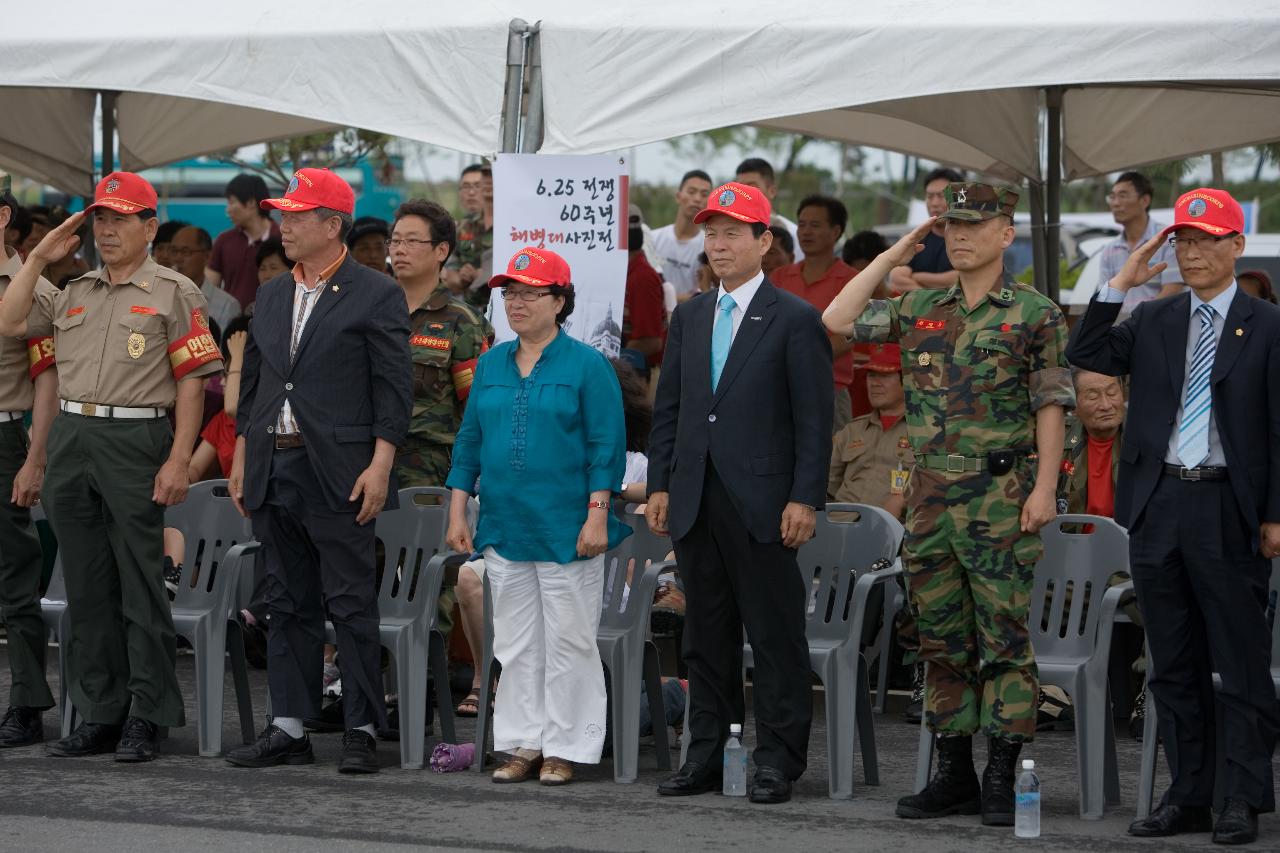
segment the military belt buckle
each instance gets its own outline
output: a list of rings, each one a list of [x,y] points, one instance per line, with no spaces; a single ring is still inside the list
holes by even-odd
[[[81,403],[81,414],[85,416],[95,416],[97,409],[96,404],[92,403]]]
[[[948,454],[946,457],[946,471],[949,473],[963,473],[965,470],[965,456],[958,454]]]

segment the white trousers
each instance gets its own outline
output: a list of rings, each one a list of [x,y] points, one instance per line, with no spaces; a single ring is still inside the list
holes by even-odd
[[[493,718],[495,751],[510,751],[518,748],[539,749],[547,756],[585,764],[599,764],[605,733],[607,703],[603,670],[595,638],[599,624],[605,556],[563,564],[548,562],[513,562],[487,547],[484,552],[486,573],[489,579],[493,606],[494,655],[502,665]]]

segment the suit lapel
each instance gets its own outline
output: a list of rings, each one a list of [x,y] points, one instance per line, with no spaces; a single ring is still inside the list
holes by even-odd
[[[711,366],[710,361],[712,330],[716,290],[693,299],[688,305],[690,331],[686,338],[688,345],[687,353],[684,357],[691,360],[693,388],[706,388],[710,391]]]
[[[1161,324],[1163,341],[1166,351],[1166,357],[1172,389],[1176,399],[1181,400],[1186,368],[1186,351],[1189,329],[1190,293],[1184,293],[1167,300]]]
[[[737,333],[733,340],[728,356],[713,398],[713,405],[720,400],[746,363],[750,355],[763,336],[773,319],[774,315],[773,306],[777,299],[775,289],[766,279],[761,284],[747,308]],[[710,356],[708,352],[708,373]]]
[[[323,323],[324,319],[350,291],[352,280],[350,273],[356,263],[349,255],[334,275],[313,298],[317,300],[314,305],[304,327],[292,361],[295,365],[301,357],[304,349],[316,333],[316,329]],[[293,330],[291,329],[286,338],[286,346]]]
[[[294,286],[292,278],[286,273],[267,283],[259,291],[252,326],[255,330],[262,329],[262,334],[255,333],[255,340],[264,360],[270,363],[275,370],[282,375],[287,372],[289,361],[288,349],[290,336],[291,302]]]
[[[1251,330],[1249,323],[1253,310],[1250,297],[1239,289],[1230,305],[1216,350],[1211,378],[1211,382],[1215,384],[1225,378],[1249,337]]]

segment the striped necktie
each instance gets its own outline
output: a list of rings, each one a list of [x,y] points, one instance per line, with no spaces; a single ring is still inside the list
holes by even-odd
[[[1213,322],[1215,314],[1214,310],[1209,304],[1201,304],[1196,310],[1201,326],[1188,375],[1185,401],[1179,431],[1177,450],[1183,466],[1189,468],[1199,466],[1209,455],[1208,430],[1212,403],[1210,381],[1216,350],[1216,345]]]

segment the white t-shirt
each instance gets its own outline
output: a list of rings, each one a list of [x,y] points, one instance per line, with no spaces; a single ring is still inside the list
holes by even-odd
[[[683,242],[676,239],[674,223],[652,231],[653,247],[661,259],[663,277],[675,287],[677,295],[695,293],[697,289],[698,257],[704,250],[704,241],[701,230],[691,239]]]
[[[626,462],[623,483],[630,484],[647,482],[647,472],[648,462],[645,454],[628,450],[625,455]]]
[[[794,258],[797,263],[804,260],[805,255],[799,244],[797,227],[795,223],[775,211],[772,215],[772,225],[785,227],[791,235],[794,247]]]

